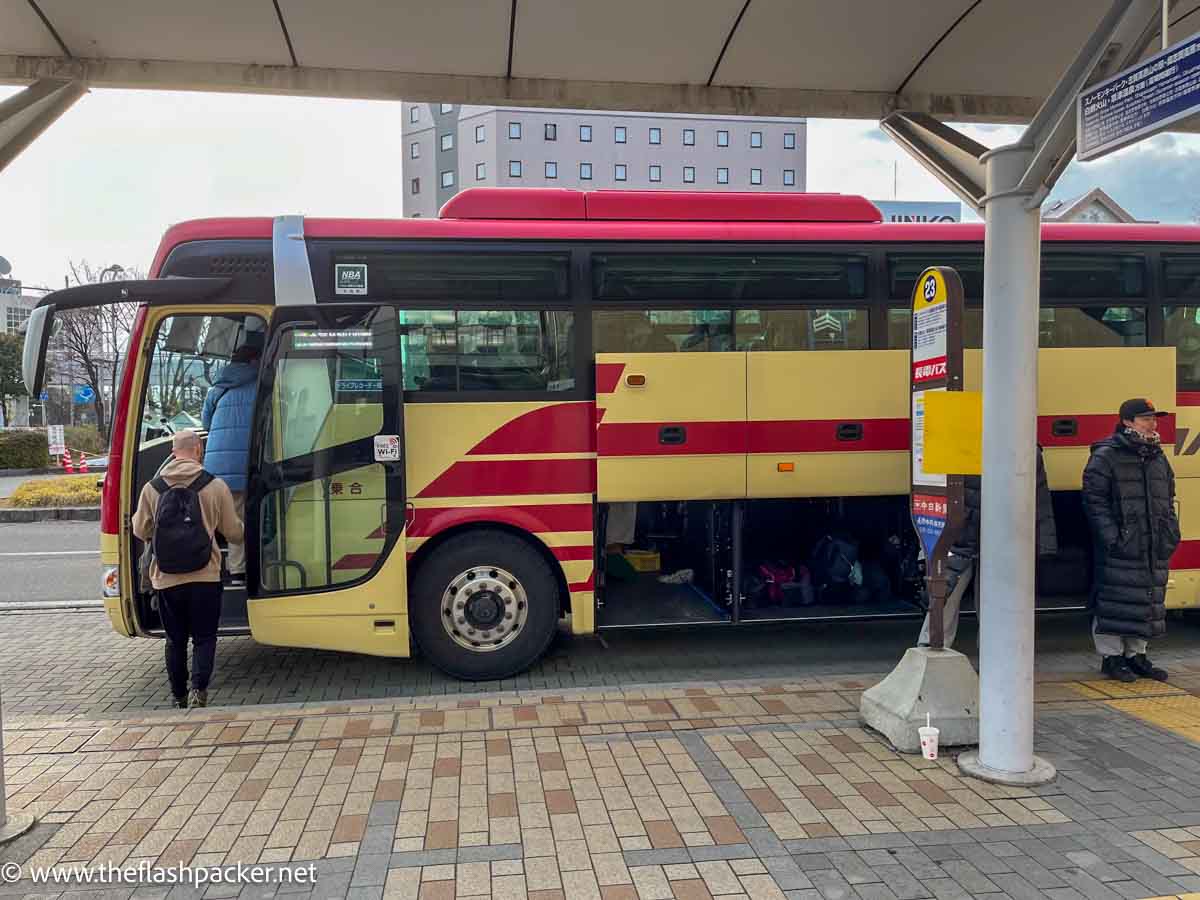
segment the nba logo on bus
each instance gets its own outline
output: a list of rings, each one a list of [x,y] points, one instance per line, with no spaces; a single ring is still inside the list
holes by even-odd
[[[341,295],[367,295],[367,264],[335,264],[335,293]]]

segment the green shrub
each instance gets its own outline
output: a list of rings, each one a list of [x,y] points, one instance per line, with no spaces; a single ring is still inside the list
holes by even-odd
[[[0,430],[0,469],[23,469],[48,467],[50,463],[45,432],[41,430]]]
[[[86,451],[90,456],[97,455],[104,455],[107,450],[107,443],[95,426],[86,425],[84,426],[68,426],[64,428],[64,435],[67,447],[73,451]]]
[[[97,485],[97,475],[83,475],[35,479],[24,482],[15,489],[9,500],[11,507],[60,507],[99,506],[101,491]]]

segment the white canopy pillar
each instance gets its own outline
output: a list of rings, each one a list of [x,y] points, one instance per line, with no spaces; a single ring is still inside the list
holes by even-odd
[[[963,772],[1000,783],[1028,785],[1052,780],[1055,768],[1034,756],[1034,608],[1038,310],[1040,271],[1040,207],[1056,180],[1075,155],[1074,104],[1080,89],[1130,65],[1159,38],[1160,0],[1115,0],[1017,143],[990,151],[928,115],[899,112],[886,117],[880,125],[926,168],[985,217],[984,303],[983,454],[980,579],[980,743],[978,752],[964,753],[958,760]]]
[[[1005,782],[1023,774],[1039,784],[1054,777],[1054,768],[1033,755],[1034,700],[1035,500],[1039,282],[1040,266],[1040,207],[1027,207],[1029,192],[1020,190],[1020,182],[1032,157],[1031,149],[1012,145],[983,154],[986,170],[984,282],[984,411],[980,581],[980,743],[978,755],[966,755],[965,770]]]

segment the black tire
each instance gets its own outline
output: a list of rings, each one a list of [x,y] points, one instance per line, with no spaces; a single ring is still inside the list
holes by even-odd
[[[412,634],[425,656],[440,670],[457,678],[473,681],[502,679],[528,668],[544,654],[558,628],[560,604],[559,584],[545,558],[523,540],[505,532],[479,530],[449,539],[420,565],[410,589],[409,605]],[[501,646],[489,650],[469,649],[457,643],[443,624],[442,598],[458,577],[469,570],[491,571],[502,570],[512,574],[523,590],[527,603],[524,624]]]

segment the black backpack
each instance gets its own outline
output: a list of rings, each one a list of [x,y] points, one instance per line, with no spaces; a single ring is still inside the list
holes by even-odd
[[[204,569],[211,561],[212,537],[204,523],[199,496],[199,492],[213,480],[214,476],[203,471],[190,484],[171,486],[160,476],[151,483],[159,495],[155,517],[155,527],[152,541],[154,556],[161,572],[168,574],[185,574]]]

